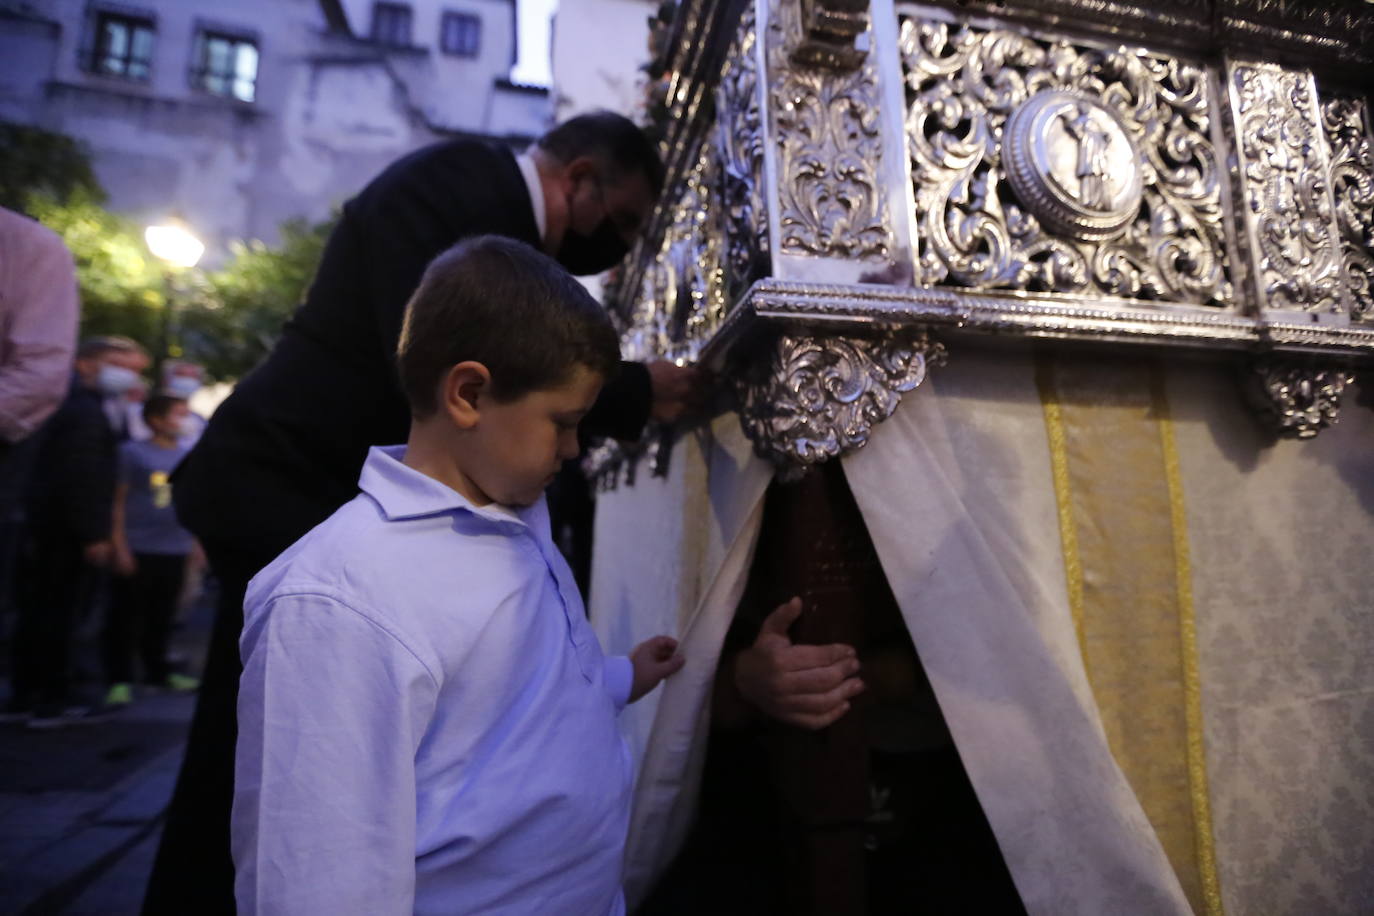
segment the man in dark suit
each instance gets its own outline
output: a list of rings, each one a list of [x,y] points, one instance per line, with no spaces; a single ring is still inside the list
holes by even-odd
[[[354,495],[368,447],[404,441],[410,418],[393,363],[405,305],[430,260],[462,238],[480,234],[500,234],[542,248],[575,274],[597,274],[622,259],[647,218],[664,178],[652,143],[627,119],[605,112],[575,118],[551,130],[524,156],[483,142],[456,140],[425,148],[394,163],[344,207],[307,296],[266,361],[247,376],[215,414],[199,443],[176,474],[174,496],[181,521],[201,539],[222,591],[198,707],[145,904],[145,913],[233,912],[233,872],[229,843],[242,603],[246,584],[257,571]],[[624,363],[582,425],[594,435],[636,439],[649,416],[670,422],[682,412],[695,384],[694,371],[660,363]]]

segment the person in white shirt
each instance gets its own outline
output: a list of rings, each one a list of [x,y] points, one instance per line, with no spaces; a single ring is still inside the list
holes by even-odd
[[[251,580],[245,604],[232,839],[238,912],[250,914],[623,914],[620,873],[629,812],[633,762],[615,723],[618,712],[682,666],[675,639],[661,635],[637,646],[628,657],[603,657],[567,564],[551,540],[543,491],[563,461],[577,454],[577,425],[619,360],[617,337],[603,310],[558,263],[521,242],[488,235],[465,241],[435,259],[408,305],[396,361],[414,419],[406,445],[371,449],[359,480],[362,492]]]

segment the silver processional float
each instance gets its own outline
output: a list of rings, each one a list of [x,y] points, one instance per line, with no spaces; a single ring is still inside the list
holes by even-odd
[[[628,359],[665,357],[706,365],[720,376],[723,414],[707,428],[651,432],[641,443],[601,443],[584,460],[600,493],[592,619],[610,647],[661,624],[685,637],[687,675],[634,715],[641,774],[627,875],[632,900],[661,871],[688,823],[711,660],[692,681],[692,652],[712,658],[739,591],[721,583],[745,576],[762,486],[740,484],[756,461],[760,479],[792,480],[823,463],[842,460],[923,660],[1008,624],[974,609],[1003,567],[1036,568],[1060,582],[1050,599],[1012,598],[1045,611],[1036,631],[1048,645],[1064,633],[1084,664],[1046,663],[1079,697],[1098,731],[1057,743],[1105,741],[1125,782],[1099,792],[1104,817],[1149,824],[1168,856],[1141,851],[1140,867],[1182,911],[1301,912],[1299,886],[1324,887],[1335,913],[1367,891],[1374,841],[1339,818],[1338,809],[1374,817],[1374,704],[1350,705],[1332,719],[1310,709],[1305,695],[1374,690],[1352,661],[1374,650],[1369,620],[1374,591],[1360,547],[1373,535],[1374,479],[1365,471],[1374,421],[1354,379],[1374,360],[1374,169],[1369,102],[1374,73],[1374,6],[1357,0],[952,0],[922,4],[883,0],[688,0],[661,26],[656,105],[668,178],[647,232],[607,288]],[[979,525],[977,496],[955,501],[948,520],[921,490],[950,484],[939,454],[915,450],[939,410],[950,443],[1004,440],[1034,478],[993,523],[1017,531],[1042,506],[1055,551],[1033,562],[977,533],[958,557],[967,581],[940,592],[945,568],[917,563],[931,527]],[[969,684],[931,678],[1029,910],[1053,913],[1052,899],[1107,903],[1029,847],[1038,828],[1013,798],[993,753],[978,749],[985,709],[963,703]],[[1110,592],[1131,607],[1118,618],[1143,619],[1158,595],[1119,567],[1122,542],[1094,541],[1100,530],[1141,525],[1162,518],[1148,554],[1166,555],[1168,600],[1160,604],[1173,694],[1130,689],[1115,699],[1105,671],[1132,672],[1147,653],[1109,623]],[[1176,705],[1175,788],[1150,785],[1165,763],[1133,756],[1120,721]],[[667,554],[626,565],[621,530],[649,517],[670,536]],[[1119,471],[1136,429],[1158,460],[1122,494]],[[1294,780],[1307,783],[1310,805],[1332,812],[1321,828],[1276,801]],[[922,510],[885,536],[881,502]],[[968,607],[956,614],[921,595],[957,594],[969,588]],[[627,608],[652,595],[671,608],[661,620]],[[1279,725],[1260,711],[1281,702],[1305,711]],[[1101,367],[1142,361],[1152,368],[1128,380]],[[1098,829],[1065,812],[1060,836]],[[1046,753],[1060,775],[1084,763]],[[952,464],[996,460],[951,449]],[[1254,672],[1264,662],[1288,694]],[[1092,462],[1093,437],[1113,439]],[[1113,638],[1124,663],[1101,654]],[[1244,596],[1235,582],[1264,582]],[[1307,656],[1285,655],[1306,638]]]

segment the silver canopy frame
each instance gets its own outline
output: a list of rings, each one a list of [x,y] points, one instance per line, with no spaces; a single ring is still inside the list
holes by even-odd
[[[1177,348],[1237,361],[1276,435],[1306,438],[1333,422],[1353,369],[1374,359],[1374,158],[1366,81],[1374,71],[1374,8],[1355,0],[1316,6],[1276,0],[1050,0],[893,5],[892,0],[694,0],[682,7],[671,33],[664,154],[669,178],[649,228],[610,289],[629,358],[702,362],[721,372],[758,452],[791,471],[856,449],[931,368],[983,336]],[[607,484],[638,450],[607,446],[589,456],[589,469]]]

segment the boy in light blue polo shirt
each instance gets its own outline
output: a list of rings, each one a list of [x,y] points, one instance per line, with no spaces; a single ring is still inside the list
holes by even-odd
[[[232,834],[238,907],[242,913],[359,914],[623,914],[620,875],[632,780],[631,756],[616,726],[616,714],[682,665],[672,638],[656,636],[625,657],[603,658],[567,565],[551,541],[543,491],[562,463],[577,454],[577,426],[619,358],[615,333],[602,310],[557,263],[517,241],[484,236],[463,242],[433,261],[408,307],[396,363],[414,416],[407,445],[371,450],[359,480],[362,492],[254,578],[246,596]]]

